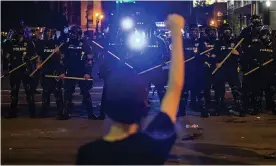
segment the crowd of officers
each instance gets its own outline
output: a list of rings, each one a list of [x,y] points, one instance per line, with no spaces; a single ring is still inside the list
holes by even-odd
[[[276,65],[275,61],[276,55],[275,51],[276,47],[275,42],[275,38],[268,26],[264,26],[261,17],[257,15],[253,15],[249,26],[242,30],[240,36],[234,37],[231,27],[227,24],[223,24],[218,28],[218,32],[212,28],[206,28],[203,34],[200,33],[197,27],[192,27],[190,37],[184,40],[184,48],[186,64],[185,75],[185,83],[179,108],[179,116],[186,115],[186,111],[188,96],[190,95],[191,102],[190,104],[191,108],[200,112],[202,117],[208,117],[210,114],[209,109],[214,109],[213,115],[219,115],[223,112],[231,112],[242,117],[248,114],[256,115],[262,112],[262,102],[263,95],[265,92],[266,108],[276,114]],[[225,98],[226,84],[227,82],[231,90],[234,102],[230,107],[226,107],[224,100]],[[212,106],[210,89],[214,89],[215,107]],[[211,50],[204,54],[200,54],[207,50]],[[234,48],[240,41],[241,44]],[[228,58],[225,57],[229,54]]]
[[[22,82],[25,90],[30,116],[32,118],[37,117],[37,113],[35,107],[34,95],[37,84],[37,78],[41,77],[41,84],[43,89],[42,96],[42,110],[39,114],[40,117],[46,117],[50,106],[50,98],[51,94],[54,94],[58,111],[58,119],[62,120],[66,120],[70,118],[70,114],[72,110],[72,96],[75,91],[76,83],[80,88],[82,97],[82,101],[87,110],[89,119],[95,119],[99,118],[93,113],[93,107],[91,97],[89,91],[93,86],[92,75],[92,71],[93,59],[92,50],[88,44],[82,39],[82,31],[80,27],[76,26],[71,27],[70,31],[67,36],[64,36],[58,39],[55,37],[56,33],[54,29],[45,29],[43,40],[34,40],[30,38],[29,31],[23,24],[19,28],[10,31],[6,40],[2,45],[4,64],[8,64],[4,68],[4,76],[9,74],[11,91],[11,103],[7,118],[13,118],[17,117],[18,96],[21,82]],[[72,77],[78,79],[66,79],[66,77]],[[24,65],[17,69],[22,63]]]
[[[219,115],[226,110],[230,110],[240,116],[244,116],[249,113],[255,115],[262,112],[262,97],[265,92],[266,106],[270,110],[276,115],[276,67],[275,63],[276,53],[275,36],[273,36],[270,29],[262,24],[262,18],[257,15],[253,15],[251,19],[251,23],[247,28],[243,29],[239,37],[234,37],[231,27],[227,24],[222,24],[217,31],[216,29],[209,27],[205,29],[204,33],[200,32],[197,26],[191,28],[189,37],[184,38],[185,72],[185,83],[179,107],[179,116],[185,116],[189,95],[191,100],[190,104],[190,108],[201,113],[202,118],[210,115],[209,110],[212,109],[211,88],[215,93],[215,108],[214,115]],[[18,94],[21,82],[23,82],[26,94],[31,118],[36,116],[34,94],[36,86],[35,79],[37,75],[41,75],[41,84],[43,89],[42,96],[42,110],[39,115],[41,117],[46,117],[50,106],[50,95],[54,93],[58,112],[58,119],[65,120],[69,119],[72,108],[72,96],[78,83],[83,97],[82,101],[86,108],[89,119],[104,119],[103,102],[100,117],[95,116],[89,91],[93,87],[92,75],[93,55],[91,47],[82,37],[82,32],[81,28],[77,26],[72,26],[69,31],[68,36],[55,39],[55,30],[46,28],[43,40],[31,40],[28,36],[24,27],[11,31],[8,35],[8,40],[2,44],[3,53],[8,65],[4,73],[10,77],[11,97],[11,108],[8,113],[8,118],[13,118],[17,117],[17,112]],[[157,87],[158,95],[161,101],[165,91],[164,87],[166,83],[163,78],[155,78],[163,74],[161,69],[154,69],[147,76],[149,81]],[[234,101],[230,108],[225,106],[224,100],[226,82],[230,86]],[[25,62],[24,66],[16,70],[13,69]],[[105,74],[100,73],[101,78],[105,78],[107,74]],[[105,87],[103,90],[102,103],[104,99]],[[105,71],[109,71],[108,67],[103,67]],[[79,78],[77,79],[68,79],[68,77]],[[56,79],[51,77],[56,75]]]

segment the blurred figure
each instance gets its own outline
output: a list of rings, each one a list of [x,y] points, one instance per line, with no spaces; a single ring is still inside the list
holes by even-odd
[[[176,139],[175,127],[177,110],[182,89],[183,84],[184,64],[182,48],[182,37],[180,31],[184,24],[184,19],[177,15],[170,15],[167,21],[167,25],[172,32],[172,43],[173,47],[171,68],[170,69],[168,89],[162,101],[161,111],[144,131],[140,130],[140,123],[142,119],[146,115],[147,111],[144,100],[147,96],[144,90],[144,86],[141,81],[141,77],[137,77],[134,73],[128,70],[121,72],[113,72],[108,81],[106,99],[109,103],[106,108],[105,112],[111,121],[111,127],[108,133],[102,138],[87,144],[81,146],[78,152],[76,164],[79,165],[116,164],[122,165],[147,164],[151,164],[155,165],[160,164],[164,164],[171,149]]]
[[[196,99],[197,98],[196,91],[196,87],[195,83],[196,79],[195,75],[197,74],[196,71],[196,61],[192,60],[188,62],[187,62],[185,66],[185,84],[182,93],[181,101],[180,102],[178,116],[185,116],[186,114],[186,109],[188,101],[189,94],[190,92],[190,97],[191,101],[190,105],[192,109],[196,109],[197,102]],[[197,26],[198,25],[191,25],[190,28],[190,34],[188,39],[184,39],[183,45],[184,44],[183,50],[185,53],[185,58],[186,60],[198,56],[198,49],[200,40],[199,39],[199,30]]]

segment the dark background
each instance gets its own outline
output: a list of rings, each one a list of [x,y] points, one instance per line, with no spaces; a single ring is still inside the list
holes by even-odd
[[[20,20],[24,20],[27,25],[32,26],[46,26],[50,27],[53,26],[60,27],[65,21],[63,16],[62,13],[55,11],[51,11],[49,7],[49,2],[45,1],[38,1],[40,2],[32,1],[11,1],[13,2],[7,1],[3,2],[2,0],[1,5],[1,28],[3,31],[16,26],[19,24]]]
[[[20,20],[24,20],[27,25],[32,26],[62,27],[67,22],[61,12],[50,10],[49,1],[11,1],[1,1],[1,30],[7,30],[18,25]],[[104,1],[103,0],[102,5],[105,14],[107,15],[112,12],[116,13],[116,11],[121,13],[125,13],[129,11],[138,10],[143,14],[152,17],[157,21],[163,21],[169,13],[176,13],[180,14],[184,16],[188,16],[190,12],[190,6],[191,2],[183,1],[159,1],[138,1],[134,4],[122,3],[124,4],[116,4],[116,2]],[[76,7],[80,7],[77,4]]]

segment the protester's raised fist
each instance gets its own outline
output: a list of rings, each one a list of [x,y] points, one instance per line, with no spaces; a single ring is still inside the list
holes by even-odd
[[[166,22],[165,20],[166,25],[169,29],[169,30],[173,31],[175,30],[179,31],[184,28],[185,22],[184,18],[181,16],[177,14],[171,14],[169,15],[168,16]]]

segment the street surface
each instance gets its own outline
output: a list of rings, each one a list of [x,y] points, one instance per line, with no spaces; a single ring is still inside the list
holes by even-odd
[[[226,115],[218,117],[200,118],[199,113],[188,111],[188,116],[183,118],[179,118],[177,125],[179,138],[175,144],[168,158],[167,164],[263,164],[276,164],[276,159],[264,159],[265,153],[276,152],[276,147],[275,141],[276,135],[276,117],[268,113],[264,113],[258,116],[248,116],[244,118]],[[54,96],[51,100],[51,106],[53,107],[50,112],[51,117],[44,119],[29,119],[24,91],[21,87],[19,95],[19,118],[10,120],[2,118],[2,125],[1,138],[2,144],[1,148],[2,152],[1,156],[2,160],[2,164],[74,164],[78,147],[83,144],[100,137],[108,130],[109,124],[108,119],[102,120],[87,120],[86,114],[81,105],[81,96],[77,87],[74,97],[74,102],[75,110],[73,114],[73,118],[67,121],[59,121],[55,119],[56,113]],[[1,98],[1,113],[3,118],[3,113],[9,109],[10,93],[8,83],[8,78],[2,79]],[[91,90],[92,100],[96,107],[100,102],[102,90],[102,82],[98,80],[95,83],[95,88]],[[149,120],[159,111],[160,105],[156,93],[152,99],[152,109],[150,113]],[[201,133],[204,135],[192,140],[182,140],[182,138],[194,133]],[[41,111],[41,95],[39,94],[35,97],[36,103],[37,111]],[[200,131],[195,129],[185,129],[185,124],[198,124],[201,129]],[[98,108],[95,108],[96,114],[99,114]],[[231,98],[228,92],[226,97]]]

